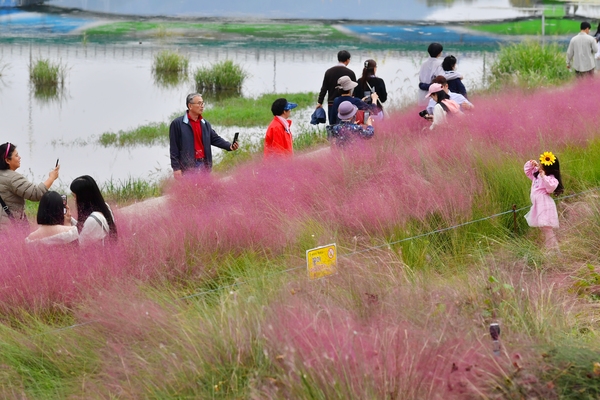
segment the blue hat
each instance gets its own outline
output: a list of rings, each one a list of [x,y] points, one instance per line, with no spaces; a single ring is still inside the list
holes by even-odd
[[[326,123],[326,115],[325,110],[321,107],[320,107],[315,110],[311,116],[311,121],[309,122],[313,125],[316,125],[320,123]]]
[[[290,110],[297,107],[297,105],[298,104],[294,103],[287,102],[287,103],[284,108],[284,110]]]

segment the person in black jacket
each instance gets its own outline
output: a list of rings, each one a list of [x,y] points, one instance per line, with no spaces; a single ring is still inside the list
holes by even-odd
[[[371,104],[371,94],[375,92],[378,96],[378,100],[376,105],[380,108],[382,108],[382,103],[386,102],[387,98],[387,93],[385,84],[382,78],[376,77],[377,64],[375,60],[369,59],[364,62],[364,66],[361,78],[357,80],[358,85],[354,90],[354,96],[361,99],[368,104]]]
[[[351,56],[349,52],[345,50],[340,50],[337,55],[339,63],[335,66],[328,69],[325,73],[321,89],[318,98],[318,103],[316,108],[322,107],[326,93],[327,94],[328,116],[329,124],[332,125],[336,124],[337,116],[332,110],[333,102],[340,94],[336,87],[338,84],[338,79],[344,76],[349,76],[352,81],[356,82],[356,76],[354,72],[347,67],[350,61]]]
[[[204,102],[201,95],[197,93],[191,93],[186,98],[186,105],[188,110],[184,115],[173,120],[170,126],[169,132],[171,165],[174,172],[174,177],[179,178],[187,171],[200,171],[198,170],[210,171],[212,167],[212,154],[211,145],[229,151],[237,150],[238,142],[231,143],[222,138],[212,129],[211,124],[202,117],[202,113],[204,109]]]

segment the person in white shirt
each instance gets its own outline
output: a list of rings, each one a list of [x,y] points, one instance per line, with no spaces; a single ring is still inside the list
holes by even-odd
[[[104,200],[97,184],[93,178],[87,175],[76,178],[70,185],[70,189],[74,196],[77,207],[77,220],[73,220],[79,232],[79,243],[83,246],[93,243],[100,243],[104,244],[106,239],[113,243],[117,241],[117,228],[115,224],[113,214],[109,206]]]
[[[77,227],[71,224],[71,216],[69,208],[61,195],[54,191],[48,191],[41,196],[37,214],[37,220],[38,228],[29,235],[24,241],[28,244],[39,244],[51,246],[73,244],[77,245],[78,235]]]
[[[433,119],[430,128],[432,130],[441,125],[444,125],[447,121],[447,115],[463,115],[458,104],[450,99],[448,94],[443,90],[442,85],[436,83],[432,83],[426,96],[427,97],[431,97],[436,103],[433,110]]]
[[[434,79],[433,83],[439,83],[444,91],[448,94],[450,99],[457,103],[460,107],[461,111],[473,110],[474,106],[467,98],[462,95],[458,93],[451,92],[448,85],[445,77],[440,75]],[[427,119],[432,119],[434,107],[436,103],[433,99],[430,98],[427,108],[427,114],[423,117]]]
[[[442,65],[443,59],[441,58],[443,49],[443,46],[439,43],[434,42],[429,45],[427,50],[430,56],[422,65],[419,72],[419,82],[418,105],[427,105],[427,99],[424,97],[427,95],[429,87],[435,77],[439,75],[445,75]],[[459,78],[462,76],[455,72],[449,72],[446,78],[449,79]]]
[[[590,35],[589,34],[591,27],[589,22],[584,21],[580,25],[581,30],[579,34],[572,38],[568,46],[566,59],[567,65],[567,69],[573,67],[577,76],[582,77],[593,75],[595,68],[595,56],[598,51],[598,44],[595,38]]]

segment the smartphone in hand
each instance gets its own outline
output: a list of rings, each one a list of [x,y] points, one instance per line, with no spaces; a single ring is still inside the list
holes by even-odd
[[[63,203],[63,213],[66,214],[67,210],[66,208],[67,204],[67,195],[61,195],[61,196]]]
[[[364,124],[367,124],[368,122],[369,116],[370,118],[370,113],[369,111],[365,111],[364,114]]]
[[[238,140],[239,132],[237,132],[234,134],[234,138],[232,143],[234,143],[238,142]]]
[[[56,163],[55,168],[58,167],[59,163],[59,159],[58,157]]]

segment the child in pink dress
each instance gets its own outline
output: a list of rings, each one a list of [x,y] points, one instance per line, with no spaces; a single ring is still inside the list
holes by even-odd
[[[553,250],[558,250],[558,242],[553,230],[559,227],[558,215],[556,205],[550,194],[560,195],[564,190],[560,175],[560,168],[558,159],[550,152],[544,152],[540,157],[540,163],[534,160],[527,161],[524,166],[524,172],[532,181],[530,196],[532,203],[532,207],[525,217],[530,227],[540,227],[544,235],[546,248]]]

